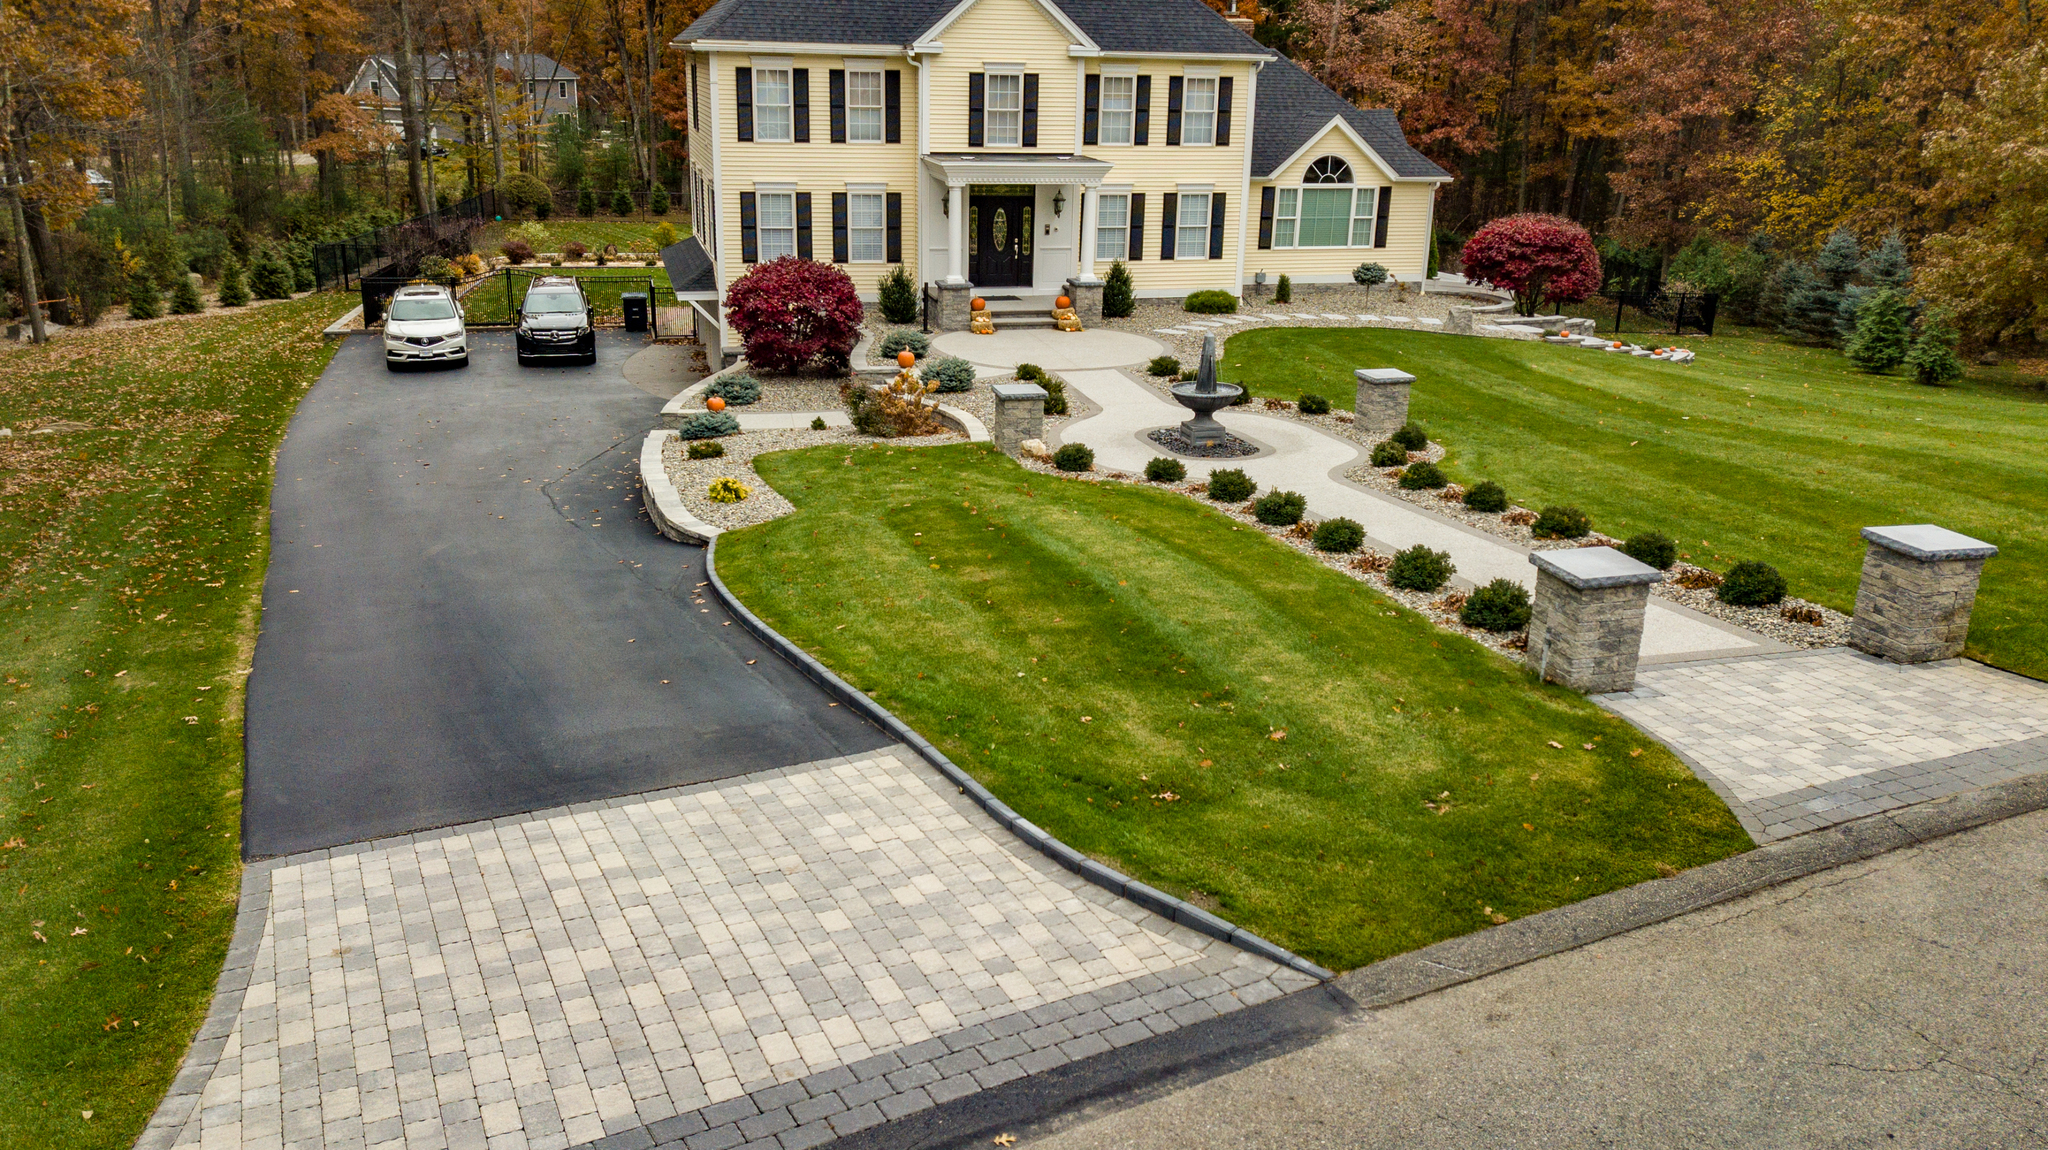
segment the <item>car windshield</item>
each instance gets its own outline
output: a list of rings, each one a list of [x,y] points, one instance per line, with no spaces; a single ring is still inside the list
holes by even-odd
[[[452,302],[444,297],[420,297],[394,300],[390,307],[389,319],[399,321],[442,320],[456,318]]]
[[[568,292],[549,291],[532,293],[526,299],[525,310],[531,314],[580,313],[583,309],[578,295]]]

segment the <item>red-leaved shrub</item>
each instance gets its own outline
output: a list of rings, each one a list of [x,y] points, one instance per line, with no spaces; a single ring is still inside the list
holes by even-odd
[[[501,245],[501,252],[509,262],[515,265],[526,263],[535,257],[535,253],[529,244],[523,239],[511,239]]]
[[[1602,279],[1600,258],[1587,231],[1575,222],[1557,215],[1525,213],[1495,219],[1482,227],[1464,246],[1461,257],[1465,275],[1474,280],[1482,280],[1513,293],[1518,314],[1535,315],[1538,304],[1579,302],[1598,292]]]
[[[587,246],[577,241],[569,241],[562,246],[561,254],[566,261],[572,262],[581,260],[587,255],[589,250]]]
[[[729,322],[743,337],[747,362],[766,371],[793,372],[810,366],[845,371],[859,332],[864,311],[851,278],[837,267],[798,257],[782,257],[756,266],[732,284],[725,300]]]

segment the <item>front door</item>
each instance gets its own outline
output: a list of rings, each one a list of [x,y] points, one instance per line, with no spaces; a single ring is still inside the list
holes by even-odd
[[[1033,197],[1017,195],[972,196],[969,203],[970,281],[977,287],[1030,286],[1033,280],[1032,257]]]

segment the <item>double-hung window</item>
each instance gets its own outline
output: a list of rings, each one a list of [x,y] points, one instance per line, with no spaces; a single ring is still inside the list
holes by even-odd
[[[753,77],[756,140],[766,142],[791,142],[793,138],[792,80],[790,68],[756,68]]]
[[[855,192],[848,195],[849,259],[855,263],[882,263],[886,258],[885,193],[877,192],[869,193]]]
[[[1099,193],[1097,204],[1096,258],[1113,260],[1126,258],[1128,251],[1128,238],[1130,197],[1128,193]]]
[[[1104,145],[1131,145],[1134,138],[1136,87],[1136,75],[1118,75],[1104,74],[1100,79],[1099,140]]]
[[[759,261],[764,263],[780,257],[796,255],[795,192],[760,192],[757,196]]]
[[[986,74],[985,140],[988,147],[1021,147],[1021,132],[1023,115],[1023,77],[1021,73],[991,73]]]
[[[558,98],[567,99],[569,95],[569,85],[567,81],[562,81],[558,83]]]
[[[1179,194],[1176,227],[1175,258],[1180,259],[1207,259],[1209,254],[1209,237],[1211,194],[1206,192],[1192,193],[1184,192]]]
[[[1210,145],[1214,144],[1218,93],[1218,78],[1187,77],[1184,81],[1182,134],[1181,138],[1183,145]]]
[[[884,142],[884,86],[883,73],[879,70],[849,70],[845,77],[846,91],[847,139],[851,142]]]

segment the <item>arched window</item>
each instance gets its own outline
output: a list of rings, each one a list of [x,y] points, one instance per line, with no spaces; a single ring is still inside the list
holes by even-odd
[[[1327,154],[1313,161],[1307,170],[1303,182],[1308,185],[1331,184],[1350,184],[1354,182],[1351,167],[1346,161],[1339,157]]]

